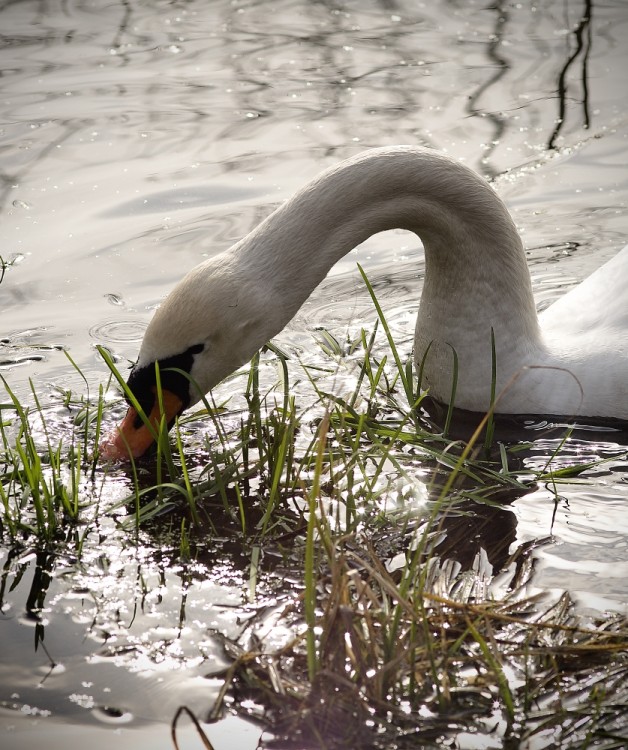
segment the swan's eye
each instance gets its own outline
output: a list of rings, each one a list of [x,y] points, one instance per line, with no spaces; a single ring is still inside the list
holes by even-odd
[[[185,376],[190,374],[195,356],[204,349],[204,344],[198,344],[190,347],[181,353],[170,357],[158,360],[161,386],[163,391],[168,391],[178,397],[182,404],[182,410],[186,408],[190,401],[190,379]],[[156,395],[156,379],[155,362],[141,367],[134,366],[128,379],[127,384],[146,415],[150,414],[155,403]],[[138,415],[136,420],[141,424],[142,420]]]

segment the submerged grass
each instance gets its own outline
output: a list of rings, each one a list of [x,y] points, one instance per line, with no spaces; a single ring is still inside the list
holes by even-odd
[[[267,707],[265,718],[275,736],[264,747],[379,748],[447,747],[452,738],[470,730],[476,737],[474,747],[510,747],[577,748],[588,746],[612,748],[625,747],[625,714],[628,698],[625,652],[628,634],[625,620],[619,617],[585,627],[576,625],[567,596],[545,609],[538,597],[526,596],[526,566],[510,578],[508,591],[491,590],[492,596],[478,597],[477,589],[465,588],[446,562],[433,557],[427,578],[410,562],[400,579],[387,570],[376,551],[363,540],[345,539],[334,545],[327,572],[319,577],[317,626],[320,634],[317,668],[312,678],[308,642],[298,638],[280,649],[265,649],[262,642],[255,651],[231,651],[238,661],[233,690],[242,705],[253,703]],[[403,586],[410,576],[415,585]]]
[[[492,413],[465,441],[450,438],[453,412],[446,414],[444,431],[437,430],[424,413],[419,371],[400,353],[365,274],[390,351],[376,355],[376,332],[361,332],[345,349],[328,331],[321,334],[321,348],[332,365],[301,366],[315,402],[299,407],[285,353],[272,344],[250,364],[242,404],[218,403],[210,395],[196,412],[181,420],[169,438],[163,424],[156,429],[157,451],[151,462],[132,463],[124,475],[128,491],[120,501],[107,499],[107,473],[99,464],[96,445],[112,404],[102,388],[96,399],[60,394],[73,424],[58,437],[33,386],[28,409],[3,380],[8,400],[0,405],[0,484],[2,539],[6,547],[44,551],[70,545],[79,557],[82,541],[103,514],[136,539],[142,527],[176,519],[181,559],[190,559],[200,545],[211,546],[213,535],[235,534],[250,557],[249,598],[253,602],[265,552],[274,549],[293,575],[300,570],[301,587],[285,593],[283,623],[295,636],[278,647],[256,635],[263,616],[254,616],[240,640],[224,643],[231,660],[222,696],[230,689],[239,712],[250,714],[251,696],[259,707],[254,716],[274,732],[266,747],[399,748],[445,744],[474,724],[474,732],[515,748],[523,742],[546,742],[538,747],[624,747],[621,718],[628,710],[626,689],[628,624],[619,616],[585,626],[576,622],[567,596],[549,606],[528,592],[532,563],[525,545],[510,553],[507,539],[492,554],[487,540],[471,552],[471,562],[460,562],[460,549],[470,541],[456,536],[457,520],[484,512],[489,526],[498,522],[500,499],[524,494],[539,480],[559,484],[591,466],[590,462],[554,469],[551,461],[536,472],[520,464],[521,443],[497,443]],[[262,356],[277,364],[279,385],[262,383]],[[109,352],[100,352],[126,398],[134,400]],[[334,374],[346,368],[346,387],[334,391]],[[224,708],[220,699],[210,714],[217,719]],[[199,419],[212,423],[210,433],[199,429]]]

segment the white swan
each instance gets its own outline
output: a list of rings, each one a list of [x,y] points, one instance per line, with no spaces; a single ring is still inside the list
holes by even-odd
[[[628,419],[628,247],[537,318],[523,246],[507,209],[488,183],[465,165],[434,151],[406,145],[369,150],[332,167],[313,179],[235,246],[191,270],[160,306],[149,325],[127,383],[153,422],[161,416],[155,398],[155,361],[159,361],[168,423],[201,396],[183,375],[167,369],[174,367],[189,373],[204,394],[242,364],[286,325],[339,258],[374,233],[400,227],[419,234],[425,248],[426,270],[415,333],[415,359],[420,363],[425,355],[423,384],[437,401],[448,403],[452,388],[453,350],[459,359],[455,406],[480,413],[489,408],[491,389],[491,330],[495,338],[499,413],[536,414]],[[140,456],[153,441],[132,406],[120,426],[100,447],[104,458]]]

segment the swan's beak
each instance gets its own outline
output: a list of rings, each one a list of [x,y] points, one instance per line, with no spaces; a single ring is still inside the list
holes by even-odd
[[[154,444],[154,433],[158,433],[162,418],[162,414],[159,403],[159,399],[155,398],[154,405],[149,416],[149,421],[153,428],[152,432],[143,421],[139,420],[137,411],[133,406],[129,407],[125,416],[120,425],[111,432],[101,443],[99,447],[101,457],[107,460],[126,460],[140,457]],[[162,401],[166,423],[169,427],[178,414],[182,411],[183,403],[180,398],[165,388],[162,392]]]

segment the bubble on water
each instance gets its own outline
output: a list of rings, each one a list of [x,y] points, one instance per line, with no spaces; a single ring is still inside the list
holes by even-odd
[[[109,706],[96,706],[91,711],[92,715],[99,720],[105,723],[112,724],[126,724],[131,722],[134,718],[132,713],[123,709]]]
[[[12,205],[16,208],[20,208],[26,210],[30,210],[31,206],[30,204],[25,201],[18,199],[17,199],[12,202]]]
[[[104,295],[107,300],[112,304],[118,306],[124,306],[125,302],[121,295],[116,294],[112,293],[108,293]]]

